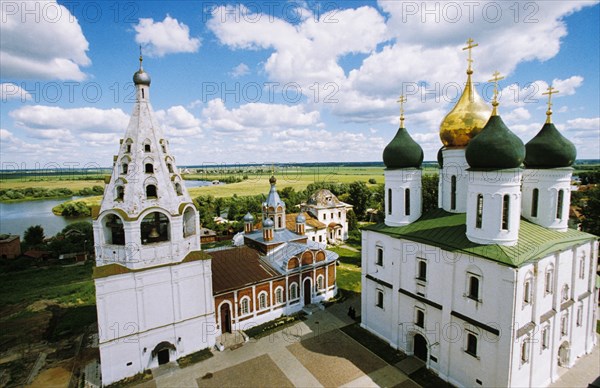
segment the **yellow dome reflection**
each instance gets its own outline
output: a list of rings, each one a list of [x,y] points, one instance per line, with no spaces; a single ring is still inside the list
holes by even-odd
[[[470,140],[480,132],[489,119],[491,110],[479,95],[474,88],[471,81],[471,70],[469,70],[465,88],[460,98],[454,107],[445,117],[440,125],[440,138],[445,147],[463,147],[467,146]]]

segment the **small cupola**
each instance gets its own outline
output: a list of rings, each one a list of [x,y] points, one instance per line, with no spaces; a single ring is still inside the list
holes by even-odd
[[[295,232],[300,235],[304,235],[305,233],[305,228],[306,220],[305,216],[301,213],[300,213],[296,216],[295,223]]]
[[[264,241],[270,241],[273,239],[274,229],[274,223],[272,219],[268,218],[266,218],[263,223],[263,237]]]
[[[254,228],[254,216],[249,212],[243,217],[244,227],[244,231],[245,233],[249,233],[253,232]]]

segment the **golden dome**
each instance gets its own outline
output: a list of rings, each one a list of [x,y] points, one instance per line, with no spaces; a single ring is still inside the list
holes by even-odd
[[[440,125],[440,138],[445,147],[465,147],[474,136],[478,134],[485,125],[490,116],[490,110],[486,103],[478,94],[473,86],[471,79],[472,70],[469,69],[465,88],[460,98],[452,110],[445,116]]]

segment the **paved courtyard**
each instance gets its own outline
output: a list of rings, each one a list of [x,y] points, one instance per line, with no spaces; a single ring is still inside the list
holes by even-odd
[[[158,387],[363,387],[421,387],[407,375],[415,376],[413,372],[423,368],[419,361],[410,357],[395,366],[389,364],[339,329],[355,322],[346,315],[350,303],[360,312],[359,300],[353,299],[314,314],[284,330],[258,340],[251,340],[241,346],[235,346],[222,352],[214,352],[214,357],[182,369],[172,362],[152,371],[154,379],[139,386],[145,388]],[[568,370],[554,386],[587,386],[598,372],[598,346],[594,353],[581,360],[575,368]]]

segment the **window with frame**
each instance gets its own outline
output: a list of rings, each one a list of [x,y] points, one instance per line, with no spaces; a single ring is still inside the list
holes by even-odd
[[[562,287],[561,295],[562,301],[566,301],[569,300],[569,288],[568,284],[564,284],[563,289]]]
[[[531,216],[532,217],[537,217],[538,213],[539,190],[540,189],[535,188],[534,187],[532,194]]]
[[[476,212],[476,223],[475,227],[479,229],[483,228],[482,227],[483,206],[483,197],[482,193],[477,195]]]
[[[472,332],[468,331],[467,332],[467,341],[466,352],[474,357],[477,357],[477,345],[478,339],[476,334]]]
[[[557,219],[562,220],[563,216],[563,208],[564,194],[564,190],[559,190],[558,193],[557,201],[556,216]]]
[[[405,190],[405,215],[408,216],[410,215],[410,190],[411,189],[407,188]]]
[[[541,344],[542,350],[545,349],[547,349],[549,346],[549,340],[550,330],[548,325],[545,325],[541,332]]]
[[[549,294],[553,292],[553,273],[554,271],[553,266],[549,266],[546,270],[545,275],[545,293]]]
[[[260,310],[267,308],[267,296],[266,292],[261,292],[259,295],[259,309],[262,309]]]
[[[146,163],[145,166],[145,173],[154,173],[154,171],[153,164],[149,163]]]
[[[530,342],[530,338],[526,337],[523,341],[521,345],[521,363],[524,364],[529,362],[529,354]]]
[[[391,215],[392,213],[392,189],[388,189],[388,215]]]
[[[376,250],[376,261],[375,263],[380,266],[383,266],[383,248],[381,247],[377,247]]]
[[[583,323],[583,305],[581,302],[578,306],[577,310],[576,321],[576,325],[579,327],[581,327]]]
[[[524,304],[528,304],[531,303],[532,297],[532,277],[527,277],[524,283],[523,294],[523,300]]]
[[[468,293],[468,297],[474,300],[479,301],[479,291],[480,281],[479,277],[472,274],[469,274],[469,282]]]
[[[455,210],[456,208],[456,197],[457,183],[457,179],[455,175],[454,175],[452,176],[451,177],[451,193],[450,204],[451,210]]]
[[[564,313],[561,317],[560,326],[560,331],[562,336],[566,336],[568,333],[568,313]]]
[[[418,259],[417,270],[417,279],[422,281],[426,281],[427,279],[427,264],[425,260],[420,259],[419,261]]]
[[[279,287],[278,287],[275,292],[276,303],[279,304],[283,303],[283,288]]]
[[[502,217],[501,226],[502,230],[508,230],[509,226],[510,203],[510,197],[509,195],[505,195],[504,194],[503,199]]]
[[[290,299],[292,299],[293,300],[298,298],[298,284],[296,283],[292,283],[290,286]]]
[[[425,317],[425,313],[421,308],[415,307],[415,325],[419,327],[424,328],[425,327],[424,323]]]
[[[241,299],[240,304],[240,313],[241,315],[245,315],[249,313],[250,312],[249,305],[249,298],[247,297],[245,297]]]
[[[383,291],[378,289],[376,292],[376,306],[382,309],[383,309],[384,303],[384,295]]]
[[[144,151],[147,152],[151,152],[151,148],[150,144],[145,144],[144,147]]]
[[[323,275],[319,275],[317,278],[316,287],[317,285],[317,290],[323,290],[325,288],[324,285],[324,277]]]
[[[584,279],[585,275],[585,256],[581,256],[579,260],[579,279]]]

